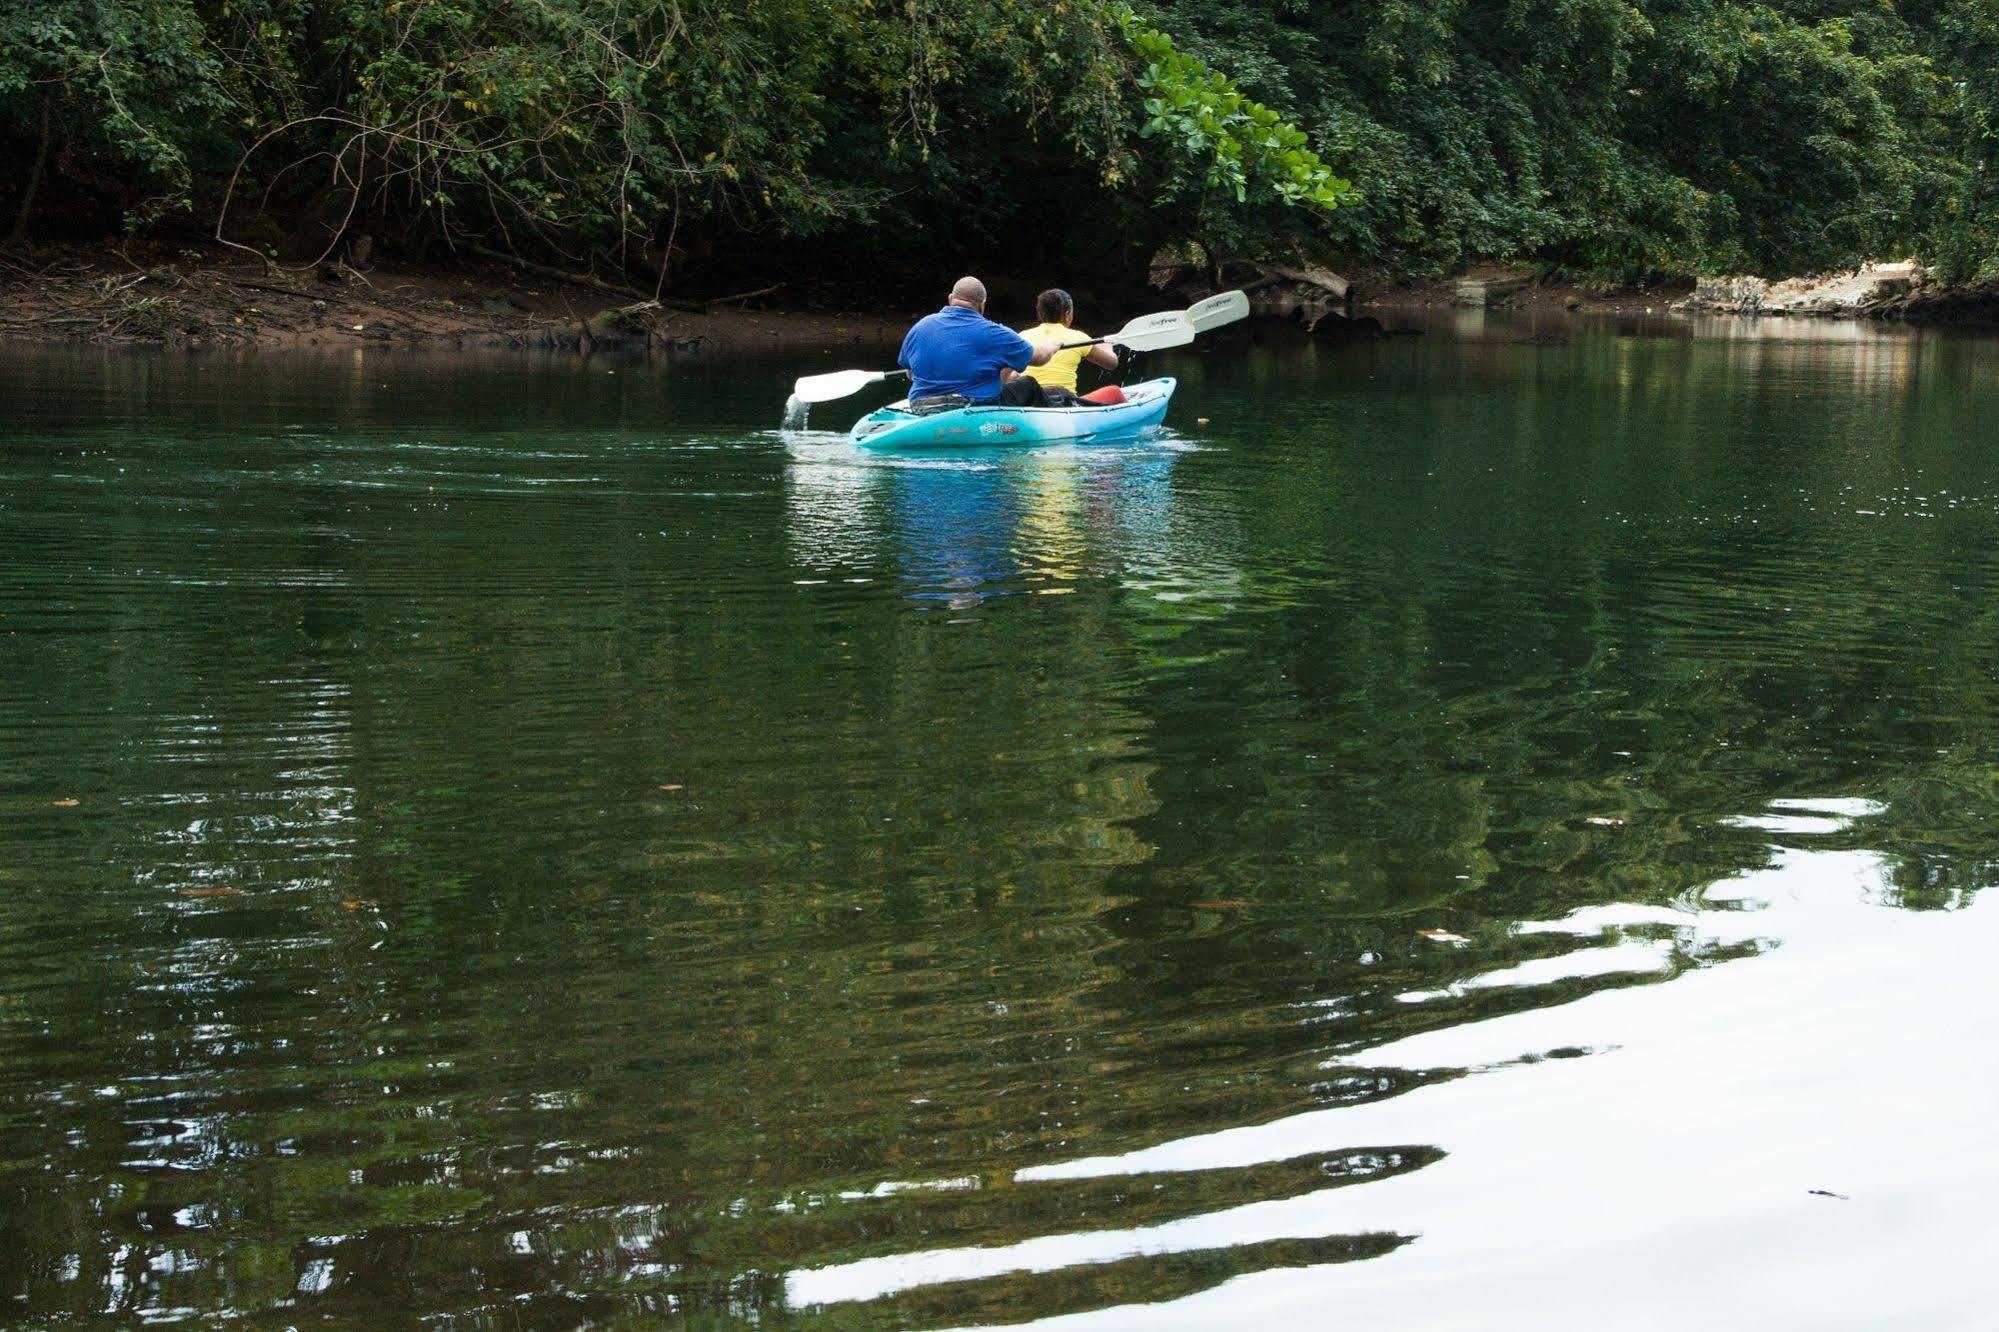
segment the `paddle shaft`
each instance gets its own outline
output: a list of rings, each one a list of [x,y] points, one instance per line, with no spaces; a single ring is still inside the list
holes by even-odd
[[[1114,334],[1101,336],[1081,342],[1063,344],[1057,349],[1058,353],[1073,350],[1090,348],[1098,345],[1116,343],[1127,341],[1127,334],[1122,332]],[[1150,330],[1144,332],[1130,335],[1128,340],[1134,342],[1142,341]],[[1130,349],[1136,352],[1154,349],[1141,346],[1135,346]]]

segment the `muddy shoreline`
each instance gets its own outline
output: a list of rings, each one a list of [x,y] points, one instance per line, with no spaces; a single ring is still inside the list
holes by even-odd
[[[630,350],[656,354],[898,341],[910,323],[933,307],[904,295],[871,296],[864,311],[854,293],[781,284],[700,301],[608,289],[484,260],[440,270],[380,263],[363,271],[343,264],[302,268],[268,265],[224,247],[160,246],[137,255],[107,244],[0,251],[0,342],[279,350],[387,347],[445,350]],[[1349,319],[1323,319],[1316,336],[1370,336],[1394,326],[1396,315],[1469,307],[1548,314],[1636,316],[1666,314],[1694,289],[1690,281],[1608,291],[1497,265],[1437,280],[1362,280]],[[1888,313],[1858,316],[1928,323],[1999,323],[1999,302],[1991,293],[1937,289]]]
[[[44,248],[0,254],[0,341],[187,348],[333,349],[382,346],[461,349],[684,351],[899,338],[910,320],[904,312],[868,313],[838,308],[814,308],[783,287],[706,301],[652,300],[637,292],[606,291],[492,262],[446,270],[419,270],[386,263],[359,270],[343,264],[301,269],[265,264],[236,252],[183,247],[134,256],[116,249]]]
[[[440,271],[382,263],[361,271],[343,264],[303,269],[266,265],[237,251],[182,246],[133,256],[115,248],[56,248],[0,254],[0,341],[260,350],[392,346],[404,348],[678,352],[854,342],[893,343],[933,305],[903,293],[875,293],[861,310],[853,292],[782,285],[705,301],[650,300],[638,292],[609,291],[492,262],[476,262]],[[1463,304],[1456,293],[1473,275],[1428,282],[1378,280],[1360,289],[1350,318],[1321,320],[1316,337],[1369,336],[1397,315]],[[1660,311],[1682,292],[1666,288],[1600,292],[1561,282],[1538,281],[1508,289],[1487,308],[1634,315]]]

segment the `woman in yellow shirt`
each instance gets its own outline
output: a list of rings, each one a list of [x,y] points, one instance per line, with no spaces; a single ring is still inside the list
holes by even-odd
[[[1085,360],[1106,370],[1115,370],[1119,363],[1116,352],[1109,345],[1099,344],[1091,347],[1057,351],[1045,364],[1030,366],[1020,374],[1035,381],[1045,390],[1065,390],[1072,402],[1077,394],[1079,365]],[[1036,312],[1041,324],[1022,333],[1031,341],[1053,342],[1064,348],[1090,341],[1090,335],[1074,328],[1074,302],[1069,293],[1061,289],[1048,289],[1036,298]],[[1049,396],[1048,405],[1065,405],[1058,394]]]

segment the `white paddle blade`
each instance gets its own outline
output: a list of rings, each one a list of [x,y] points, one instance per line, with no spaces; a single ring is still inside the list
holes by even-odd
[[[885,379],[885,372],[872,372],[860,370],[847,370],[799,378],[795,383],[794,396],[798,401],[808,404],[822,403],[847,397]]]
[[[1142,316],[1131,321],[1109,340],[1136,352],[1153,351],[1188,345],[1194,340],[1195,330],[1184,311],[1171,311]]]
[[[1250,312],[1249,299],[1244,291],[1234,290],[1212,296],[1196,303],[1185,312],[1196,332],[1200,333],[1246,318]]]

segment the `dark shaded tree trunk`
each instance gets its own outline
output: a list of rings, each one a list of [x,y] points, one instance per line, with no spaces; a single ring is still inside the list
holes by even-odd
[[[8,244],[18,244],[25,238],[39,186],[45,171],[52,138],[50,98],[41,98],[39,140],[36,156],[24,186],[21,204],[9,236]]]

